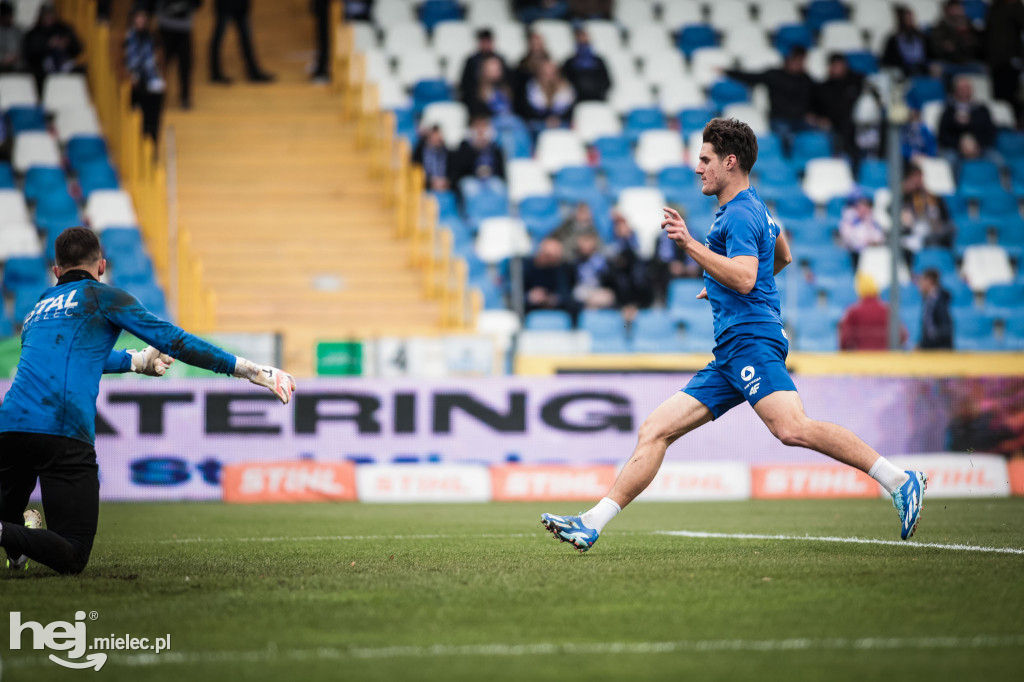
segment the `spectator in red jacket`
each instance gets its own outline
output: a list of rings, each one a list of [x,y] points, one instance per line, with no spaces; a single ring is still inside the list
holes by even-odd
[[[862,273],[857,276],[856,285],[859,300],[848,308],[839,325],[840,350],[888,350],[888,329],[889,307],[878,298],[879,291],[875,280],[869,275]],[[901,345],[907,341],[907,331],[901,327]]]

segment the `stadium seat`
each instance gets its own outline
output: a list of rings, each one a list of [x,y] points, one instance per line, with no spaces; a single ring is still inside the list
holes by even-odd
[[[566,331],[572,329],[572,321],[571,316],[567,312],[560,310],[535,310],[526,315],[524,328],[528,330],[537,331]]]
[[[9,222],[14,223],[30,222],[29,214],[23,194],[15,189],[0,189],[0,215],[2,218],[1,222],[5,223]]]
[[[647,130],[640,135],[636,151],[636,163],[645,172],[649,174],[655,174],[667,167],[680,165],[684,162],[685,151],[682,138],[678,132],[670,130]]]
[[[33,166],[26,173],[23,190],[26,200],[30,202],[38,202],[41,197],[49,193],[56,192],[67,193],[67,181],[63,170],[59,167]]]
[[[530,26],[530,30],[540,34],[544,38],[545,46],[550,56],[559,65],[575,53],[575,42],[570,24],[562,20],[550,19],[542,19],[534,22]]]
[[[815,203],[802,191],[798,188],[792,187],[790,192],[785,195],[779,197],[775,200],[773,214],[785,221],[792,219],[798,220],[812,218],[815,212]]]
[[[88,108],[91,104],[84,74],[74,73],[56,73],[47,76],[43,86],[42,103],[47,112],[56,112],[61,109]]]
[[[506,353],[511,347],[513,338],[521,327],[518,315],[510,310],[482,310],[477,317],[477,333],[490,337],[496,341],[499,352]]]
[[[1000,245],[973,245],[965,248],[961,271],[963,276],[973,291],[982,293],[994,284],[1010,284],[1013,280],[1013,273],[1007,253]]]
[[[13,294],[21,289],[32,288],[40,291],[50,285],[51,278],[46,261],[42,257],[37,256],[33,257],[11,257],[4,264],[0,288],[8,294]]]
[[[891,252],[887,246],[871,246],[861,251],[857,269],[857,273],[865,273],[873,277],[875,282],[880,290],[888,288],[891,283]],[[902,259],[898,259],[897,266],[898,279],[901,285],[910,282],[910,277],[905,263]]]
[[[554,129],[548,129],[541,132],[538,138],[535,152],[537,161],[546,172],[553,173],[565,167],[583,165],[587,164],[587,157],[586,150],[582,141],[576,133],[570,130]]]
[[[931,247],[922,249],[914,256],[914,273],[918,274],[928,269],[936,269],[943,275],[956,275],[956,264],[952,252],[947,249]]]
[[[776,31],[779,27],[790,24],[799,24],[802,19],[795,3],[790,0],[762,0],[756,4],[756,20],[758,24],[770,32]]]
[[[994,318],[986,313],[969,309],[955,309],[953,313],[954,319],[953,329],[954,333],[954,348],[960,350],[973,351],[1001,350],[1000,345],[995,337]]]
[[[650,26],[654,21],[654,4],[645,0],[639,0],[635,2],[618,2],[612,3],[612,17],[614,21],[631,32],[637,28]],[[674,17],[670,16],[670,11],[676,6],[682,5],[682,3],[666,4],[665,15],[662,20],[667,26]],[[687,17],[680,25],[700,20],[699,7],[696,7],[697,12],[694,19]]]
[[[656,188],[644,187],[634,187],[625,189],[620,193],[617,206],[622,215],[633,229],[637,238],[639,255],[643,258],[649,258],[653,253],[657,236],[660,232],[664,214],[662,210],[665,205],[665,198],[662,192]]]
[[[1004,191],[998,185],[988,192],[984,192],[979,195],[979,205],[978,220],[998,225],[1005,221],[1019,219],[1020,217],[1018,201],[1014,195]]]
[[[428,79],[417,81],[412,88],[413,111],[421,112],[430,104],[437,102],[444,102],[452,100],[452,93],[446,81],[442,79]],[[401,104],[404,100],[389,95],[390,104]],[[401,86],[396,82],[388,81],[399,88],[399,93]],[[383,103],[381,103],[381,108],[386,108]]]
[[[545,237],[553,230],[559,226],[562,221],[557,198],[550,196],[530,196],[520,201],[518,209],[519,217],[524,223],[530,236],[535,240]]]
[[[595,341],[604,338],[619,338],[624,341],[626,337],[626,323],[620,310],[588,310],[581,311],[579,318],[579,329],[590,332]]]
[[[818,131],[805,131],[798,133],[794,136],[791,161],[795,167],[803,169],[809,159],[832,157],[832,146],[830,136],[826,133]]]
[[[1024,197],[1024,158],[1012,158],[1008,160],[1007,166],[1010,172],[1011,190],[1017,197]]]
[[[846,20],[846,8],[842,3],[837,0],[813,0],[805,6],[805,22],[812,30],[816,31],[820,30],[824,31],[824,28],[828,22],[841,21]],[[823,43],[826,48],[832,47],[826,43]]]
[[[393,80],[394,76],[392,70],[390,57],[380,50],[373,49],[364,52],[366,76],[369,82],[379,83],[387,79]]]
[[[442,22],[462,20],[462,9],[459,4],[452,0],[427,0],[418,7],[419,19],[428,30],[433,30],[436,26]]]
[[[803,183],[803,189],[807,196],[817,204],[823,204],[834,198],[848,196],[855,186],[849,165],[844,159],[818,158],[811,158],[806,163],[806,170]]]
[[[800,46],[808,49],[812,47],[814,43],[814,38],[810,29],[803,24],[794,23],[792,24],[784,24],[777,26],[774,41],[775,46],[782,55],[787,55],[793,47]]]
[[[24,174],[32,166],[38,165],[54,167],[62,165],[62,158],[56,140],[46,132],[25,132],[15,137],[12,156],[12,166],[17,173]]]
[[[591,43],[596,53],[602,56],[621,51],[623,47],[622,34],[618,26],[613,21],[590,19],[582,23],[587,32]]]
[[[494,264],[515,256],[527,256],[531,251],[531,242],[524,223],[519,219],[504,217],[492,217],[481,221],[476,242],[476,253],[479,259],[485,263]]]
[[[552,191],[552,183],[547,173],[537,160],[530,159],[513,159],[508,161],[506,171],[508,186],[508,198],[513,203],[518,203],[528,196],[543,195],[550,195]]]
[[[396,55],[396,78],[403,87],[412,88],[418,81],[443,79],[444,75],[441,69],[439,60],[436,54],[428,48],[418,49],[409,48]]]
[[[695,50],[690,57],[691,73],[701,87],[709,87],[721,78],[722,70],[731,68],[735,60],[730,54],[720,48],[708,47]]]
[[[84,163],[78,170],[78,181],[83,196],[87,199],[95,190],[115,190],[120,187],[117,173],[110,163],[104,160]]]
[[[688,135],[694,132],[702,131],[706,125],[715,115],[714,109],[706,107],[699,107],[695,108],[688,108],[681,110],[678,114],[678,120],[681,131],[684,135]]]
[[[958,252],[961,252],[970,246],[991,243],[997,234],[996,228],[985,221],[975,220],[961,220],[957,222],[957,231],[954,240],[954,245]]]
[[[807,315],[800,317],[796,335],[796,347],[803,352],[835,352],[838,348],[837,321],[830,316],[820,315]]]
[[[822,26],[818,39],[819,44],[825,49],[836,52],[844,53],[857,52],[865,50],[864,38],[860,28],[851,22],[839,20],[834,20]]]
[[[578,103],[573,111],[572,126],[575,131],[585,143],[591,144],[601,137],[612,136],[619,136],[622,132],[622,124],[618,114],[605,102],[587,102]]]
[[[423,25],[419,21],[407,20],[378,25],[383,29],[382,47],[386,53],[395,57],[411,52],[420,52],[428,48],[428,35]]]
[[[5,114],[6,122],[11,134],[16,135],[24,132],[35,131],[47,131],[47,125],[45,113],[40,107],[19,106],[15,106],[7,109]]]
[[[57,111],[54,122],[58,140],[65,144],[75,136],[100,136],[102,132],[95,110],[90,107],[82,108],[61,109]]]
[[[1024,159],[1024,132],[1014,131],[998,131],[996,141],[996,150],[1006,159]]]
[[[949,163],[943,158],[917,157],[916,162],[923,172],[923,183],[928,191],[939,196],[947,196],[955,193],[956,185]]]
[[[667,306],[669,310],[676,311],[705,310],[709,304],[704,300],[695,298],[705,286],[702,277],[694,279],[674,279],[670,281],[667,293]]]
[[[908,89],[906,97],[908,106],[919,110],[924,104],[934,101],[944,101],[946,97],[946,93],[942,81],[936,78],[919,76],[911,79],[911,87]]]
[[[900,305],[918,308],[922,305],[922,297],[920,291],[914,283],[907,283],[900,286],[899,291]],[[891,288],[886,288],[880,292],[880,299],[888,303],[890,299]]]
[[[1006,318],[1024,315],[1024,284],[1003,284],[990,286],[985,293],[986,310],[991,314]]]
[[[11,189],[16,188],[13,171],[9,163],[4,162],[0,162],[0,190],[5,189]]]
[[[872,190],[888,188],[889,184],[888,175],[888,165],[886,161],[878,159],[865,159],[860,162],[860,167],[858,171],[858,183],[863,186]]]
[[[821,237],[821,241],[812,249],[797,253],[796,260],[807,264],[815,276],[838,273],[847,273],[852,271],[852,258],[846,249],[836,246],[828,230],[819,230],[818,233]]]
[[[0,264],[14,257],[37,257],[43,254],[39,238],[35,226],[28,222],[10,222],[5,219],[0,225]],[[0,310],[4,306],[0,305]]]
[[[646,185],[646,175],[631,158],[602,164],[606,193],[613,197],[617,197],[625,190],[629,188],[642,187]]]
[[[36,107],[38,102],[35,84],[32,76],[25,74],[0,74],[0,112],[13,107]]]
[[[1007,320],[1005,329],[1006,335],[1006,345],[1009,350],[1021,351],[1024,350],[1024,315],[1018,315]]]
[[[526,36],[523,26],[517,22],[500,22],[493,19],[483,18],[481,22],[470,21],[479,29],[485,26],[493,27],[496,51],[513,63],[522,58],[527,53],[527,45]],[[498,0],[502,7],[501,12],[507,12],[507,3]]]
[[[506,192],[483,191],[478,193],[465,196],[464,205],[467,220],[474,226],[485,218],[508,216],[509,212],[509,204]]]
[[[78,205],[74,198],[69,195],[66,188],[42,194],[36,206],[34,220],[36,225],[42,230],[49,231],[62,228],[69,223],[77,222],[79,218]]]
[[[554,184],[553,191],[559,200],[569,202],[576,202],[584,200],[595,188],[597,184],[597,178],[594,169],[588,166],[570,166],[561,169],[554,176]]]
[[[614,83],[608,97],[608,102],[616,113],[624,115],[631,110],[653,106],[656,104],[650,85],[644,78],[638,76],[634,79]]]
[[[103,138],[98,136],[76,136],[69,141],[67,147],[68,162],[75,171],[84,164],[96,161],[104,161],[108,159],[108,153],[106,144]]]
[[[657,130],[665,127],[665,117],[660,108],[654,107],[646,107],[632,110],[625,116],[624,136],[631,141],[635,142],[643,132],[651,130]]]
[[[620,136],[616,137],[609,136],[596,139],[593,148],[597,151],[600,163],[619,161],[632,158],[632,148],[628,139]]]
[[[712,84],[709,91],[709,95],[712,101],[717,108],[722,109],[730,105],[735,104],[748,102],[750,98],[750,93],[746,86],[739,82],[728,78],[724,78]]]
[[[852,51],[846,53],[848,64],[851,71],[866,76],[870,76],[878,73],[880,69],[878,58],[874,53],[864,50]],[[874,98],[869,95],[861,98],[863,101],[875,103]],[[855,122],[862,117],[855,116]]]
[[[957,193],[968,198],[977,198],[994,190],[1001,188],[1001,181],[998,167],[994,162],[983,160],[969,160],[962,163],[960,169],[960,178]]]
[[[517,355],[584,355],[592,352],[592,342],[591,335],[585,331],[524,330],[518,335],[517,346]]]
[[[85,215],[92,229],[100,232],[107,227],[114,226],[136,225],[138,223],[130,196],[126,192],[119,190],[97,190],[90,195],[86,203]]]
[[[658,174],[656,183],[670,203],[678,204],[686,208],[688,212],[705,214],[711,205],[717,206],[717,200],[713,197],[707,197],[701,192],[698,178],[692,169],[686,166],[677,165],[663,168]]]
[[[688,24],[681,29],[677,37],[677,46],[688,58],[692,57],[694,51],[701,48],[714,47],[718,45],[718,40],[716,32],[710,25],[704,24]]]
[[[446,144],[449,148],[456,149],[465,136],[468,124],[468,112],[464,104],[460,102],[436,102],[426,106],[423,112],[420,124],[422,128],[429,128],[435,125],[439,127]]]
[[[633,322],[632,332],[633,338],[632,344],[635,351],[651,353],[680,352],[685,352],[682,339],[678,329],[676,319],[666,311],[654,309],[640,310]]]

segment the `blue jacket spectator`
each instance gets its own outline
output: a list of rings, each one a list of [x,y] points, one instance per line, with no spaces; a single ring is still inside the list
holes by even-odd
[[[450,187],[450,175],[452,171],[451,154],[445,145],[442,133],[438,126],[434,126],[423,135],[413,154],[413,161],[421,165],[424,170],[426,189],[433,191],[447,191]]]

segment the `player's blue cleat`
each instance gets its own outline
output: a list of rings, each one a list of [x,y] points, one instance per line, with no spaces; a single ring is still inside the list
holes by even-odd
[[[37,529],[42,527],[42,518],[38,510],[30,509],[23,513],[26,528]],[[28,558],[24,555],[12,560],[8,557],[6,562],[7,568],[13,571],[20,571],[26,569],[28,565]]]
[[[892,493],[893,505],[896,509],[901,519],[901,539],[906,540],[914,535],[920,519],[923,503],[923,496],[927,486],[928,478],[923,472],[913,471],[907,471],[909,478],[897,492]]]
[[[599,535],[598,531],[585,526],[579,516],[561,516],[545,513],[542,516],[542,524],[557,539],[561,542],[569,542],[582,553],[590,549],[598,539]]]

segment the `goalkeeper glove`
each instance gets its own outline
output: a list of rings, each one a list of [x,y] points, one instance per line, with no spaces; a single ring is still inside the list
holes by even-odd
[[[291,375],[284,371],[270,366],[258,365],[244,358],[237,357],[234,372],[235,377],[246,379],[254,384],[268,388],[284,404],[288,403],[296,386],[294,379]]]
[[[140,351],[132,350],[127,351],[131,358],[131,371],[142,375],[158,377],[164,375],[168,368],[175,360],[152,346],[147,346],[144,350]]]

